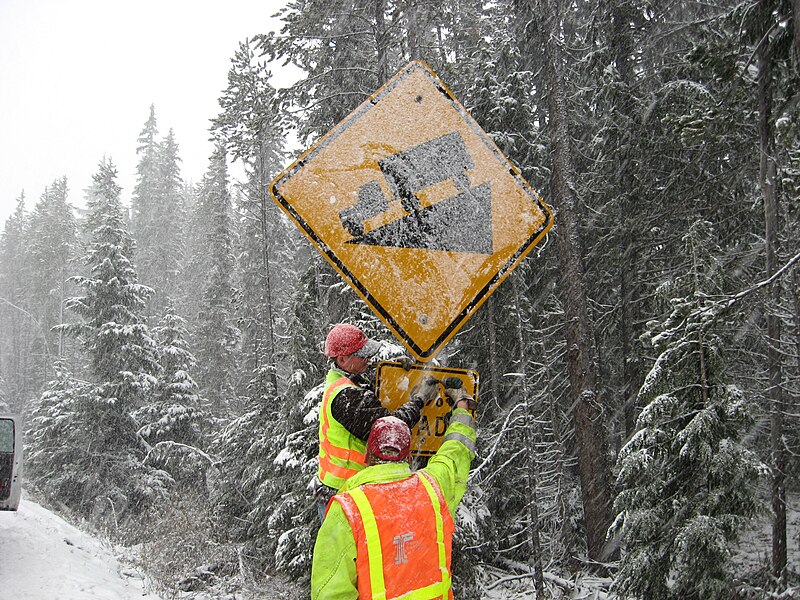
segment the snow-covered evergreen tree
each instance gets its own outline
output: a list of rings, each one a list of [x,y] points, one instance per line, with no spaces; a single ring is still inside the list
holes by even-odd
[[[611,531],[620,535],[624,549],[613,588],[624,597],[649,599],[729,598],[733,577],[729,569],[731,544],[758,507],[754,488],[762,466],[755,455],[740,443],[752,420],[752,405],[738,387],[730,383],[723,355],[724,348],[715,330],[717,323],[704,308],[705,297],[719,291],[721,275],[708,222],[698,221],[683,238],[693,266],[689,274],[664,287],[671,292],[672,315],[662,324],[651,322],[649,340],[659,355],[640,391],[639,399],[644,407],[637,421],[637,431],[620,452],[617,463],[619,492],[614,505],[617,516]]]
[[[285,92],[287,106],[302,107],[301,113],[291,116],[296,122],[298,135],[302,142],[318,138],[330,129],[386,80],[390,72],[389,65],[396,66],[395,58],[389,59],[388,45],[396,45],[397,40],[388,34],[384,8],[369,0],[346,2],[322,0],[311,0],[302,4],[289,3],[279,14],[284,22],[283,35],[279,37],[262,37],[261,42],[266,51],[298,65],[307,75]]]
[[[53,328],[64,321],[63,302],[69,291],[67,278],[75,272],[78,249],[77,226],[72,207],[68,201],[68,190],[66,176],[54,181],[44,192],[35,206],[29,218],[26,234],[26,257],[28,265],[28,288],[32,299],[31,310],[42,329],[42,335],[37,337],[32,353],[40,358],[39,370],[43,383],[47,380],[51,362],[64,356],[66,341],[62,333],[54,333]]]
[[[203,396],[208,398],[213,416],[225,416],[236,396],[236,354],[240,333],[235,324],[234,306],[236,291],[233,286],[233,270],[235,262],[233,251],[235,240],[231,215],[232,205],[228,182],[226,155],[224,148],[218,144],[210,159],[209,167],[200,190],[196,210],[201,222],[202,244],[195,247],[195,252],[203,252],[207,257],[202,261],[208,268],[205,280],[197,283],[202,287],[194,291],[200,298],[195,337]]]
[[[148,453],[148,464],[161,466],[175,477],[203,482],[202,476],[210,463],[204,451],[209,419],[200,408],[201,404],[198,387],[191,374],[195,367],[195,359],[188,348],[185,320],[176,314],[174,302],[168,301],[164,314],[158,326],[153,329],[153,334],[158,343],[161,372],[158,383],[151,396],[151,400],[136,411],[134,416],[140,428],[139,433],[147,443],[153,446]]]
[[[282,166],[284,138],[278,126],[279,115],[275,107],[275,90],[269,82],[271,75],[263,59],[256,58],[250,42],[241,43],[232,60],[232,65],[228,73],[228,86],[219,101],[223,111],[213,122],[213,129],[223,141],[233,160],[238,161],[244,166],[247,178],[237,196],[239,242],[237,269],[241,293],[237,313],[242,334],[241,367],[246,373],[267,372],[269,383],[275,392],[279,392],[277,366],[281,348],[277,341],[279,333],[278,324],[281,293],[285,288],[286,272],[295,266],[285,253],[289,248],[287,229],[278,207],[269,196],[269,183]]]
[[[195,367],[196,360],[188,348],[186,339],[187,335],[185,319],[176,314],[174,301],[168,301],[164,314],[158,326],[153,329],[153,335],[158,343],[161,371],[158,384],[151,397],[154,401],[138,409],[136,416],[141,425],[140,433],[151,443],[166,439],[188,444],[196,444],[202,437],[202,413],[199,409],[200,399],[197,385],[190,373]]]
[[[154,105],[151,104],[148,117],[137,140],[138,144],[136,151],[140,158],[136,170],[136,183],[134,187],[131,205],[131,232],[141,247],[148,248],[146,255],[149,256],[155,226],[154,211],[160,200],[159,195],[159,151],[158,128]],[[144,262],[149,264],[148,260]]]
[[[93,444],[88,433],[91,427],[92,412],[91,408],[95,387],[87,381],[76,378],[59,363],[55,364],[55,378],[50,382],[33,410],[29,428],[26,433],[27,467],[26,475],[34,486],[48,497],[85,514],[89,513],[97,492],[107,490],[107,482],[98,482],[99,473],[93,467],[94,458],[88,453]]]
[[[30,374],[30,366],[33,358],[30,351],[34,336],[44,335],[29,312],[27,286],[28,279],[25,256],[25,233],[27,228],[28,216],[25,212],[25,196],[23,192],[18,198],[15,210],[6,222],[0,240],[0,326],[4,334],[0,337],[0,372],[5,380],[7,400],[12,410],[21,412],[27,399],[39,393]]]
[[[167,299],[177,295],[184,252],[184,233],[185,210],[182,199],[182,181],[180,171],[180,159],[174,133],[171,129],[163,141],[159,140],[155,107],[151,104],[149,116],[139,136],[137,151],[139,156],[132,202],[132,233],[137,245],[137,264],[141,281],[155,290],[148,304],[148,314],[159,314],[166,304]]]
[[[138,283],[138,276],[132,260],[133,242],[125,226],[119,195],[121,190],[116,182],[116,169],[111,161],[103,161],[94,177],[88,205],[90,213],[87,223],[91,230],[91,243],[85,262],[90,269],[89,276],[76,276],[71,279],[86,294],[66,300],[67,308],[74,311],[82,318],[82,322],[65,326],[66,331],[77,335],[90,355],[94,378],[100,387],[99,394],[122,420],[127,420],[126,412],[139,407],[146,396],[151,393],[160,369],[157,358],[156,345],[142,316],[147,299],[153,294],[151,289]]]
[[[91,500],[91,508],[102,515],[121,514],[125,508],[139,510],[156,490],[151,488],[147,469],[141,465],[143,450],[132,413],[144,403],[156,387],[160,370],[156,345],[141,314],[152,291],[138,283],[136,270],[131,260],[133,245],[124,223],[115,166],[105,159],[94,176],[87,202],[89,213],[86,223],[90,230],[90,248],[84,260],[90,275],[71,277],[72,281],[84,294],[66,300],[66,306],[80,317],[80,321],[63,325],[62,329],[80,340],[90,359],[91,383],[66,393],[76,409],[66,426],[75,430],[79,447],[71,450],[82,453],[82,459],[60,465],[63,469],[75,469],[89,487],[76,491],[80,500],[78,507],[86,514],[90,507],[85,503]]]
[[[323,365],[318,352],[322,319],[317,297],[314,270],[309,269],[292,300],[293,316],[288,336],[292,373],[288,380],[286,396],[250,394],[249,410],[226,427],[214,443],[214,454],[220,456],[221,471],[227,483],[222,488],[225,492],[219,499],[222,508],[231,518],[235,538],[245,544],[248,556],[260,557],[256,570],[275,569],[306,581],[310,575],[311,552],[319,521],[308,486],[316,476],[318,444],[318,412],[322,393]],[[252,389],[269,389],[254,379]]]
[[[209,208],[203,200],[200,184],[186,183],[182,191],[183,203],[186,208],[187,215],[184,225],[184,269],[180,279],[179,293],[175,299],[177,312],[186,318],[191,339],[190,346],[197,348],[194,335],[202,297],[202,292],[210,271],[210,257],[206,251],[206,243],[210,219]]]
[[[273,458],[274,478],[272,483],[284,491],[273,505],[267,524],[271,533],[277,536],[274,551],[275,567],[305,582],[310,577],[312,553],[319,523],[319,519],[312,493],[312,483],[317,476],[319,411],[324,387],[320,384],[309,391],[301,400],[296,401],[289,395],[281,417],[285,429],[283,449]]]
[[[152,313],[159,314],[164,310],[170,298],[174,298],[178,296],[185,256],[185,243],[186,209],[184,202],[180,163],[179,148],[175,138],[174,132],[171,128],[158,147],[158,203],[152,207],[153,217],[152,237],[146,250],[150,257],[148,279],[143,281],[155,289],[155,296],[150,305]],[[137,240],[137,246],[144,252],[144,240]]]

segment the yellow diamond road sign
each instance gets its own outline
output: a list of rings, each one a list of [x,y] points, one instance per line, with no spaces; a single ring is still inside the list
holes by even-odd
[[[428,66],[414,61],[406,66],[271,183],[273,197],[321,252],[418,360],[430,361],[552,226],[552,212]]]

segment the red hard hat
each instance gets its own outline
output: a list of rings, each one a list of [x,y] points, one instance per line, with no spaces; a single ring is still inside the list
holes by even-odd
[[[398,461],[405,459],[409,455],[411,434],[408,425],[397,417],[389,416],[378,419],[374,422],[368,438],[367,445],[370,453],[383,460]]]
[[[357,327],[352,325],[343,323],[335,325],[326,337],[324,352],[327,357],[334,358],[342,356],[354,354],[366,346],[371,352],[374,347],[379,347],[379,344],[369,339],[365,333]],[[376,354],[373,351],[370,356]]]

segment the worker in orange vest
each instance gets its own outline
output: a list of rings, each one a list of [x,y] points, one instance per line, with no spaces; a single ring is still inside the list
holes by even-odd
[[[320,519],[324,517],[325,508],[329,499],[341,488],[345,481],[366,466],[366,441],[373,423],[379,418],[391,415],[396,416],[411,428],[419,421],[422,408],[427,400],[434,398],[437,392],[434,386],[425,387],[423,395],[412,389],[411,400],[392,412],[383,407],[366,375],[371,362],[380,350],[380,342],[370,339],[359,327],[344,323],[333,327],[326,338],[324,352],[334,363],[327,374],[320,413],[318,478],[321,485],[317,485],[315,496]]]
[[[442,445],[425,468],[415,472],[410,471],[410,431],[406,424],[394,417],[381,418],[373,425],[368,440],[366,454],[368,467],[346,481],[341,491],[329,502],[327,514],[318,534],[314,550],[311,581],[312,600],[348,600],[398,597],[451,599],[451,550],[455,511],[465,492],[470,463],[475,454],[476,429],[473,416],[474,402],[462,388],[445,390],[454,407]]]

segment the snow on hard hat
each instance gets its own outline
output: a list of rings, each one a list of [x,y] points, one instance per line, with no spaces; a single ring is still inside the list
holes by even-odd
[[[383,460],[394,461],[399,461],[408,457],[410,449],[411,432],[406,423],[394,416],[388,416],[376,420],[371,429],[367,442],[367,446],[371,454]]]
[[[326,337],[324,352],[327,357],[334,358],[354,354],[363,358],[370,358],[376,354],[380,348],[380,343],[374,340],[369,339],[363,331],[357,327],[349,324],[342,323],[335,325]]]

